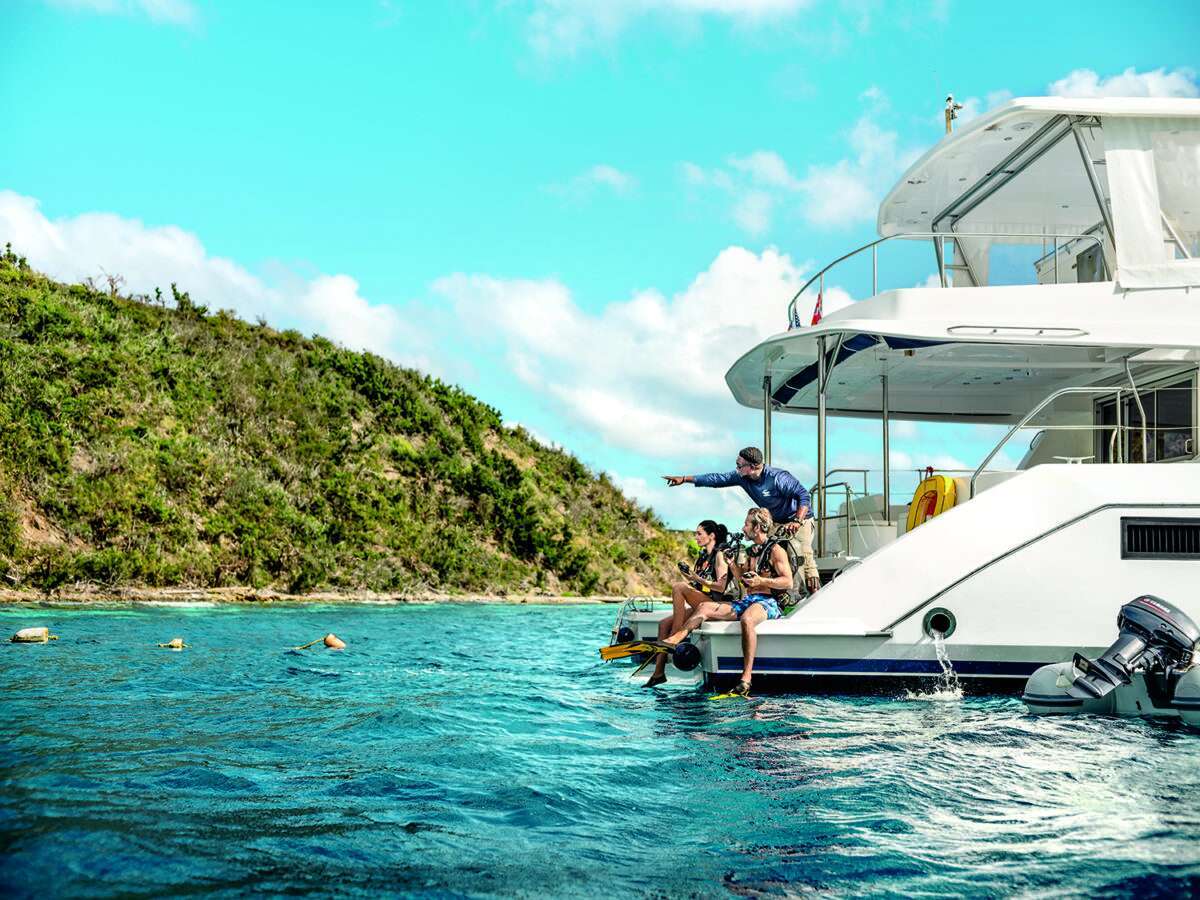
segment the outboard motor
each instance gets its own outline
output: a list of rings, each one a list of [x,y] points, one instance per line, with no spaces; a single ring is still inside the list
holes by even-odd
[[[1173,683],[1174,676],[1191,666],[1194,647],[1200,639],[1200,628],[1182,611],[1157,597],[1145,594],[1125,605],[1118,615],[1119,638],[1101,657],[1093,662],[1076,653],[1072,664],[1084,674],[1070,687],[1069,695],[1084,700],[1103,697],[1119,686],[1131,684],[1133,672],[1138,669],[1165,676]]]
[[[1039,668],[1028,681],[1022,698],[1031,712],[1043,714],[1080,712],[1150,714],[1168,714],[1182,675],[1191,667],[1200,637],[1200,628],[1182,611],[1158,597],[1143,595],[1124,605],[1118,615],[1119,638],[1094,662],[1077,653],[1071,663],[1061,663]],[[1135,689],[1128,704],[1121,702],[1118,690],[1132,685]],[[1142,675],[1142,684],[1134,685],[1134,674]]]

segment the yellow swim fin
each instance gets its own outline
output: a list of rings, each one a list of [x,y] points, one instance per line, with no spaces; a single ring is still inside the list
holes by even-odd
[[[633,640],[603,647],[599,649],[600,657],[606,661],[626,658],[641,653],[655,654],[660,653],[669,653],[675,650],[673,646],[660,641]]]
[[[711,695],[708,699],[714,701],[738,698],[745,699],[749,699],[749,684],[745,682],[739,682],[731,691]]]

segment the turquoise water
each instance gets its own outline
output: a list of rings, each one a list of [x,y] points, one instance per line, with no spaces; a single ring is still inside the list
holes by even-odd
[[[1012,698],[971,698],[958,702],[792,696],[711,703],[697,690],[642,691],[628,679],[630,668],[598,663],[595,648],[607,638],[614,609],[456,605],[423,607],[8,609],[0,611],[0,634],[46,623],[62,638],[48,645],[0,645],[0,891],[9,896],[147,894],[187,892],[548,896],[1040,895],[1175,896],[1200,890],[1200,735],[1179,727],[1136,720],[1034,719]],[[331,630],[349,642],[345,652],[285,650]],[[193,646],[180,654],[153,647],[177,634]]]

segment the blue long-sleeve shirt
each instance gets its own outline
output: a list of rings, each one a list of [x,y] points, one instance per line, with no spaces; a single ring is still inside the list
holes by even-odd
[[[809,492],[789,471],[765,465],[762,474],[756,482],[736,471],[725,473],[712,473],[693,476],[694,484],[699,487],[719,488],[739,485],[758,507],[767,508],[776,523],[792,521],[801,506],[807,509],[806,518],[812,516]]]

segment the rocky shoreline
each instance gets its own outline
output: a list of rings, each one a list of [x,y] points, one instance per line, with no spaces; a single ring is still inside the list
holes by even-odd
[[[319,592],[296,594],[242,587],[198,588],[107,588],[96,586],[74,586],[47,591],[24,589],[0,589],[0,605],[72,605],[131,604],[227,604],[250,605],[309,604],[423,605],[443,603],[474,603],[520,605],[585,605],[622,603],[628,598],[621,596],[563,596],[517,593],[474,595],[433,593]]]

